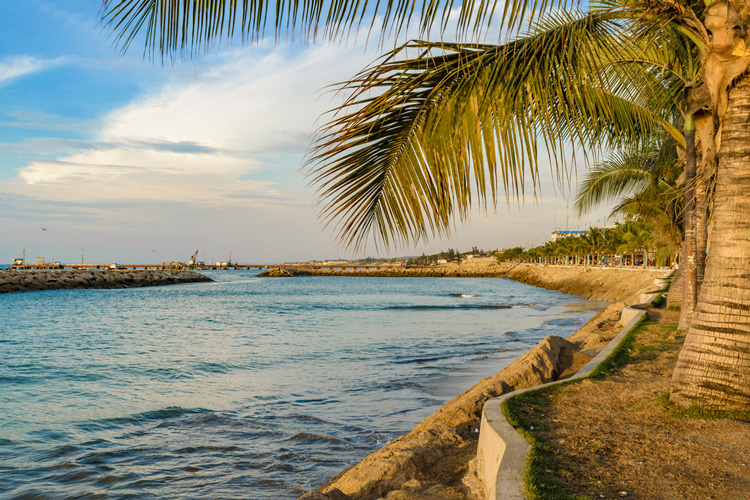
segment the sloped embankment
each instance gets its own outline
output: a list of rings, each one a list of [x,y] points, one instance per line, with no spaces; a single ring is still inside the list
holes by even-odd
[[[656,290],[661,287],[654,284],[654,280],[665,276],[671,271],[662,269],[616,268],[584,268],[568,266],[548,266],[528,264],[520,264],[513,266],[509,266],[501,272],[503,277],[532,285],[573,295],[577,295],[589,300],[595,300],[615,302],[623,302],[629,305],[639,302],[640,293]]]
[[[654,279],[664,277],[670,271],[662,269],[587,267],[505,263],[499,263],[493,258],[484,258],[465,262],[461,264],[450,264],[439,266],[417,267],[399,267],[376,269],[348,269],[276,268],[260,273],[260,277],[331,276],[346,277],[443,277],[447,278],[484,277],[502,277],[544,288],[582,297],[586,299],[615,302],[624,302],[628,305],[639,302],[639,293],[659,289],[654,284]]]

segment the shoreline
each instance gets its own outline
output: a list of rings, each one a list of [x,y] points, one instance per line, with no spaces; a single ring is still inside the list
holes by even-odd
[[[212,279],[195,272],[180,270],[122,270],[106,269],[104,270],[59,270],[25,271],[8,270],[0,271],[0,294],[67,289],[115,289],[156,286],[200,282],[212,282]]]
[[[452,400],[420,423],[410,432],[370,454],[357,464],[346,469],[317,490],[306,493],[299,500],[358,500],[384,498],[404,499],[429,498],[437,500],[473,500],[484,497],[483,486],[477,461],[478,433],[485,402],[512,391],[570,377],[603,350],[621,329],[621,314],[625,306],[640,303],[641,294],[658,289],[656,280],[664,278],[670,270],[631,270],[564,267],[527,264],[505,264],[502,269],[481,270],[471,269],[453,269],[457,277],[470,277],[462,273],[506,278],[588,299],[612,302],[567,339],[551,335],[495,375],[480,381],[470,389]]]
[[[275,267],[259,274],[258,277],[296,277],[300,276],[333,277],[446,278],[504,278],[539,287],[581,297],[587,300],[611,302],[639,303],[641,293],[662,288],[654,284],[654,279],[661,279],[673,270],[666,268],[592,267],[519,263],[499,263],[493,258],[481,258],[458,264],[449,264],[441,266],[413,268],[406,267],[385,269],[351,269],[341,270]]]

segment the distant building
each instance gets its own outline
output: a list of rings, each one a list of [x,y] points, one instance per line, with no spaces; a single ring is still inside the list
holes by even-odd
[[[45,264],[45,258],[42,256],[38,256],[35,258],[34,265],[37,266],[41,266]]]
[[[587,233],[587,231],[575,230],[553,230],[551,234],[551,241],[556,241],[559,239],[565,238],[571,236],[579,236]]]

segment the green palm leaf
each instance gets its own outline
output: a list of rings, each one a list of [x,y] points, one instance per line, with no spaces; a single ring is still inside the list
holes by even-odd
[[[411,42],[387,54],[381,61],[341,87],[352,95],[318,137],[311,157],[313,182],[317,185],[324,219],[330,224],[336,220],[336,230],[344,243],[358,247],[374,232],[376,242],[388,245],[448,233],[455,217],[463,221],[469,213],[474,196],[485,210],[488,199],[494,204],[501,189],[507,197],[517,197],[538,186],[539,146],[542,142],[561,179],[565,177],[565,143],[590,147],[617,147],[638,142],[668,127],[675,96],[641,65],[627,67],[614,63],[632,48],[617,15],[605,11],[576,16],[557,12],[528,35],[501,46],[488,45]],[[659,100],[663,105],[651,110]]]
[[[388,0],[382,1],[356,0],[279,0],[272,2],[265,0],[102,0],[102,16],[104,23],[113,29],[117,44],[125,51],[140,32],[144,32],[146,50],[158,53],[162,56],[210,49],[218,40],[240,34],[246,40],[257,41],[272,31],[277,37],[281,35],[305,40],[326,39],[341,39],[370,19],[369,30],[377,28],[382,33],[381,40],[387,35],[400,36],[411,27],[418,27],[419,36],[424,37],[435,27],[442,33],[446,30],[454,9],[458,11],[457,31],[459,35],[477,35],[487,28],[496,12],[497,0],[481,0],[457,3],[453,0]],[[530,2],[524,1],[507,9],[508,17],[514,20],[523,19],[521,7]],[[552,0],[536,1],[537,6],[552,5]]]

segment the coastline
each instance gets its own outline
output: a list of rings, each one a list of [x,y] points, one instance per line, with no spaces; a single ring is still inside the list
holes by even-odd
[[[459,264],[448,264],[440,266],[420,267],[396,267],[385,269],[345,269],[285,268],[281,266],[270,269],[257,276],[262,277],[332,276],[339,277],[387,277],[410,278],[432,277],[455,278],[505,278],[546,289],[558,291],[590,300],[613,302],[638,303],[640,293],[661,288],[654,285],[654,280],[669,274],[672,269],[631,267],[592,267],[514,263],[499,263],[493,258],[479,258]]]
[[[484,404],[488,400],[516,390],[566,378],[573,375],[599,352],[604,349],[621,328],[621,313],[625,306],[639,303],[642,293],[658,289],[657,280],[665,277],[670,270],[651,270],[608,268],[604,269],[524,264],[496,264],[484,269],[477,265],[436,270],[450,277],[502,277],[592,300],[613,302],[567,339],[554,336],[548,337],[495,375],[482,380],[469,390],[449,402],[406,434],[367,456],[359,463],[343,471],[319,489],[305,494],[300,500],[358,500],[383,498],[405,500],[426,498],[450,500],[473,500],[484,497],[476,459],[478,435]],[[363,276],[376,276],[368,271],[317,271],[314,275]],[[417,276],[416,272],[405,268],[399,276]]]
[[[112,269],[98,270],[70,270],[26,271],[7,270],[0,272],[0,294],[65,289],[113,289],[169,285],[176,284],[199,282],[209,282],[213,280],[203,275],[191,271],[179,270],[116,270]]]

